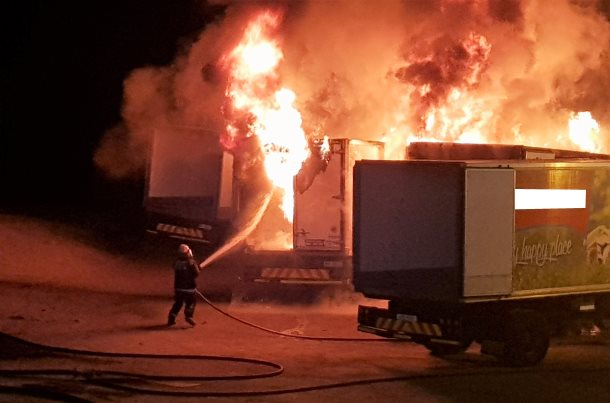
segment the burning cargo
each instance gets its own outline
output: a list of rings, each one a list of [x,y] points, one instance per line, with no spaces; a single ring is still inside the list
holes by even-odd
[[[354,170],[354,283],[356,290],[371,298],[389,300],[388,309],[359,306],[359,329],[388,337],[409,338],[428,347],[433,353],[441,355],[463,351],[474,339],[482,344],[482,351],[495,355],[510,365],[532,365],[543,359],[549,344],[550,330],[559,328],[572,318],[588,314],[596,321],[610,316],[610,161],[601,159],[511,160],[359,161]],[[520,146],[497,146],[506,151]]]

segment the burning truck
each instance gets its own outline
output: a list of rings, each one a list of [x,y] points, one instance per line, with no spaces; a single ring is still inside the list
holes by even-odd
[[[217,141],[202,146],[200,138],[211,138],[201,133],[201,129],[189,127],[171,126],[156,131],[150,153],[144,206],[148,216],[148,232],[199,245],[201,250],[211,253],[227,243],[233,247],[227,255],[214,260],[204,274],[203,288],[210,293],[232,293],[254,283],[301,284],[328,286],[349,286],[351,282],[352,216],[352,172],[355,161],[363,159],[383,159],[383,143],[348,139],[315,139],[310,142],[312,156],[293,180],[294,209],[292,218],[286,219],[283,213],[268,200],[277,196],[271,187],[261,196],[261,184],[251,179],[260,167],[253,167],[223,149]],[[245,227],[246,233],[239,230]]]
[[[482,352],[496,356],[509,366],[535,365],[546,356],[550,335],[575,321],[585,319],[601,328],[610,318],[610,156],[518,146],[438,144],[412,144],[409,154],[415,159],[404,161],[358,161],[354,173],[354,284],[356,290],[371,298],[389,300],[387,308],[360,306],[358,312],[359,330],[387,337],[411,340],[424,345],[435,355],[444,355],[463,351],[474,341],[480,342]]]

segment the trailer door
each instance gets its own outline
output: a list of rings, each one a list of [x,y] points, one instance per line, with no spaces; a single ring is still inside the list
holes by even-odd
[[[347,140],[334,140],[331,146],[331,155],[326,169],[318,174],[313,182],[305,192],[295,192],[295,210],[293,227],[294,235],[294,249],[302,251],[341,251],[344,246],[344,241],[342,237],[342,208],[344,198],[342,180]]]
[[[467,169],[465,175],[464,273],[463,296],[468,297],[499,295],[507,295],[511,293],[512,287],[513,246],[514,230],[514,199],[515,173],[513,169]]]

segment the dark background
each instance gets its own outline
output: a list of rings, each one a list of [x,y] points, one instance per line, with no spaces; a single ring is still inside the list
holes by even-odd
[[[178,50],[193,40],[206,24],[222,14],[224,7],[193,0],[179,0],[53,2],[39,0],[35,1],[2,3],[1,17],[2,64],[0,170],[0,209],[25,212],[72,211],[86,209],[130,216],[141,209],[143,182],[142,178],[118,181],[108,179],[94,165],[93,156],[105,131],[121,121],[122,83],[131,70],[145,66],[170,64]]]

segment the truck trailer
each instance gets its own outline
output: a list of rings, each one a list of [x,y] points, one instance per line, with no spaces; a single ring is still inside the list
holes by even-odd
[[[283,217],[270,219],[271,213],[265,215],[254,233],[228,254],[215,261],[201,274],[203,291],[211,295],[244,294],[250,288],[271,288],[300,284],[310,286],[351,287],[352,223],[352,171],[355,161],[362,159],[382,159],[384,152],[383,143],[344,138],[334,139],[311,139],[310,146],[313,157],[306,162],[294,181],[294,213],[292,223],[286,222]],[[148,232],[157,236],[188,242],[203,251],[213,252],[238,231],[245,211],[250,209],[253,200],[263,192],[258,185],[244,178],[242,166],[248,165],[232,154],[222,150],[219,137],[200,128],[171,125],[156,130],[150,153],[144,206],[148,219]],[[278,232],[280,225],[288,242],[260,242]]]
[[[226,236],[234,215],[234,191],[233,156],[221,149],[218,136],[201,128],[189,126],[168,125],[157,128],[154,132],[148,155],[148,162],[143,205],[147,219],[147,230],[150,234],[189,242],[195,245],[203,245],[212,249],[218,246]]]
[[[383,159],[383,143],[342,138],[341,139],[313,140],[314,155],[323,156],[312,160],[322,168],[308,169],[307,164],[295,178],[294,185],[294,213],[291,228],[292,241],[284,251],[264,250],[247,244],[242,253],[252,255],[245,266],[250,280],[261,283],[266,282],[313,284],[351,284],[352,226],[352,207],[353,167],[356,161],[364,158],[371,159]]]
[[[533,366],[545,357],[552,336],[573,321],[584,320],[602,327],[610,316],[610,160],[579,154],[557,159],[551,150],[531,150],[547,153],[545,159],[525,159],[525,147],[503,147],[505,154],[515,152],[510,159],[467,160],[460,149],[442,151],[444,160],[358,161],[354,170],[354,256],[354,288],[369,298],[387,300],[387,307],[358,306],[358,330],[385,337],[407,339],[425,346],[436,356],[464,352],[473,341],[480,343],[482,353],[493,355],[509,366]],[[431,147],[439,156],[441,144]]]

